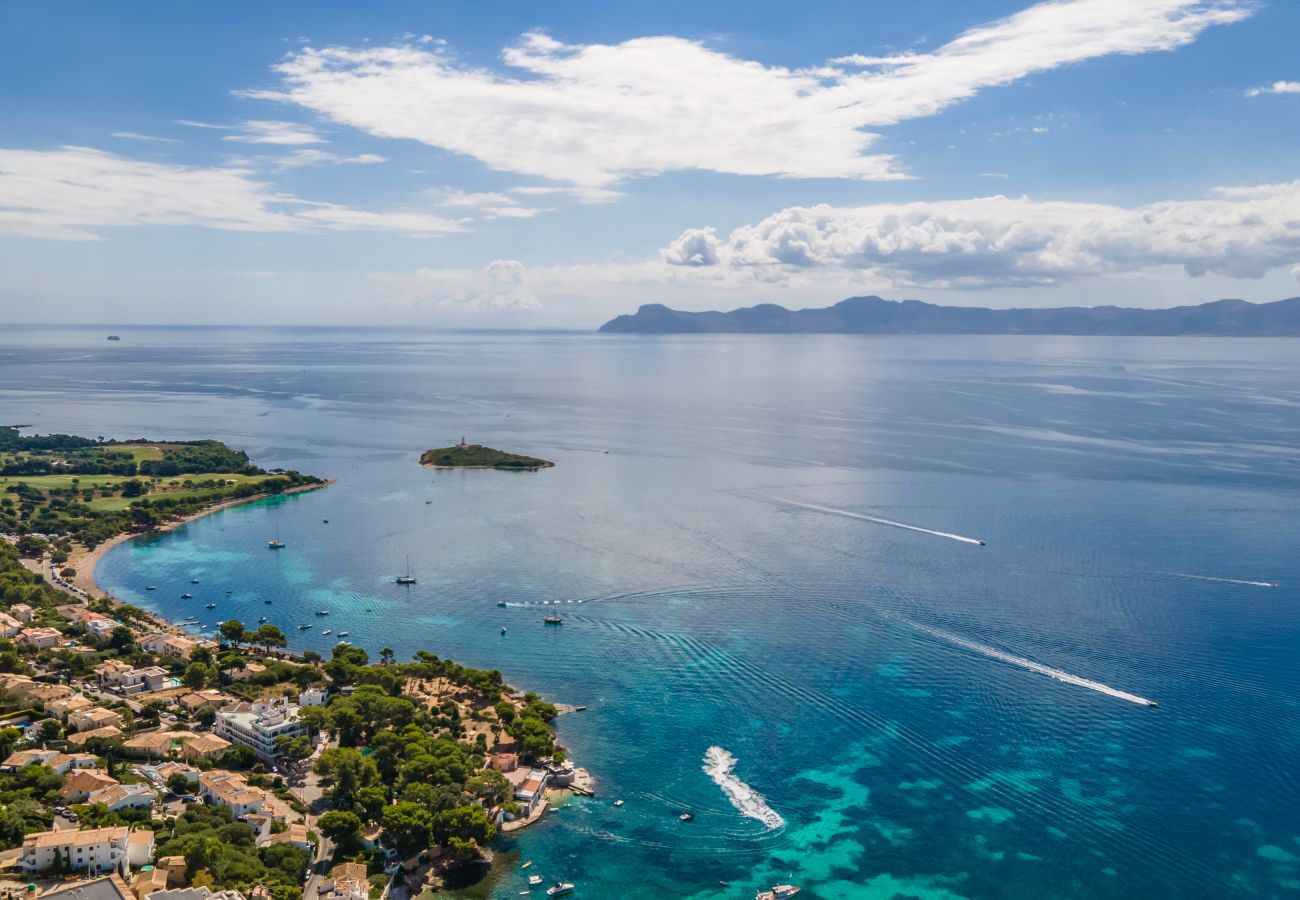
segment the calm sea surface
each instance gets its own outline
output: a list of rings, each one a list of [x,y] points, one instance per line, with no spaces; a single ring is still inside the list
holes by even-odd
[[[7,328],[0,336],[0,422],[117,438],[222,438],[267,466],[293,467],[339,480],[327,490],[220,512],[170,534],[121,545],[99,567],[103,587],[174,618],[271,618],[298,648],[328,649],[341,631],[372,652],[426,650],[503,671],[511,682],[590,709],[559,721],[563,740],[599,780],[599,797],[572,801],[511,843],[533,866],[498,885],[498,896],[516,896],[530,873],[577,882],[582,897],[752,897],[756,887],[793,880],[811,897],[1300,897],[1300,343],[1294,341],[992,337],[638,337],[321,330],[119,329],[121,343],[105,343],[103,329]],[[418,453],[461,438],[556,460],[556,468],[532,474],[421,469]],[[563,626],[544,627],[542,602],[563,600]],[[731,776],[705,761],[711,746],[735,757]],[[394,586],[409,554],[419,585]],[[288,549],[264,549],[278,529]]]

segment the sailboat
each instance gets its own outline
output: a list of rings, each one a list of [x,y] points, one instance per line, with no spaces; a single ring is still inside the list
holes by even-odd
[[[406,561],[406,574],[397,576],[395,582],[398,584],[408,585],[417,583],[417,579],[411,574],[409,556],[408,554]]]
[[[285,543],[281,540],[280,535],[279,518],[277,513],[276,518],[276,537],[267,543],[268,549],[277,550],[284,549]]]

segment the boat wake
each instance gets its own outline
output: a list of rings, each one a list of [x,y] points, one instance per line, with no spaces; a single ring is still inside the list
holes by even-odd
[[[1245,580],[1198,575],[1187,573],[1169,573],[1177,577],[1205,581],[1268,588],[1276,588],[1280,585],[1276,582]]]
[[[984,546],[986,541],[971,537],[927,528],[878,517],[796,501],[759,493],[760,496],[777,503],[837,516],[870,522],[975,545]]]
[[[900,617],[898,620],[923,633],[952,644],[1039,674],[1045,675],[1061,682],[1087,688],[1112,697],[1140,705],[1154,707],[1158,705],[1156,701],[1063,671],[960,636],[950,632]]]
[[[732,774],[738,760],[730,753],[717,745],[709,747],[704,756],[703,769],[722,790],[734,807],[744,816],[758,820],[769,828],[779,828],[785,824],[783,818],[767,804],[764,796]]]

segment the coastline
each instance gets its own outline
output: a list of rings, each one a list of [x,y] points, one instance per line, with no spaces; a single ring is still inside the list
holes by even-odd
[[[104,596],[114,603],[123,602],[101,588],[95,580],[95,569],[102,558],[112,549],[129,540],[151,534],[168,532],[216,512],[272,497],[305,492],[325,488],[335,483],[335,479],[327,479],[318,483],[301,485],[274,494],[269,492],[221,501],[195,513],[170,520],[147,532],[129,532],[117,535],[99,544],[93,550],[82,547],[75,548],[66,565],[76,570],[76,575],[68,580],[70,584],[84,591]]]
[[[437,469],[450,471],[459,470],[487,470],[510,471],[535,471],[546,468],[555,467],[555,462],[545,461],[543,465],[520,467],[489,465],[444,465],[420,462],[422,468]]]

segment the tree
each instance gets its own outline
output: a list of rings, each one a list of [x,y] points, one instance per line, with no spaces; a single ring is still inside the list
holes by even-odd
[[[236,744],[226,749],[219,759],[218,767],[236,770],[247,770],[257,763],[257,754],[252,748],[244,745]]]
[[[204,688],[208,681],[210,676],[210,672],[209,667],[201,663],[196,662],[192,662],[186,669],[183,676],[183,680],[186,685],[196,691]]]
[[[270,647],[283,647],[287,646],[286,636],[280,628],[270,623],[264,623],[252,634],[251,639],[255,643],[260,644],[269,651]]]
[[[454,853],[468,853],[485,844],[497,833],[484,807],[472,804],[438,812],[433,816],[432,827],[433,838],[440,844],[447,846]]]
[[[363,831],[363,821],[353,812],[335,810],[324,813],[318,821],[318,828],[321,833],[336,844],[339,852],[343,854],[354,853],[359,846]]]
[[[395,655],[394,651],[388,647],[383,647],[380,652],[380,660],[383,665],[388,665],[393,662]]]
[[[388,838],[403,857],[409,857],[429,847],[432,839],[433,821],[430,813],[415,803],[402,801],[384,808],[381,818],[381,823]]]
[[[319,777],[322,785],[329,789],[331,801],[336,808],[346,808],[352,805],[359,790],[374,784],[379,780],[375,764],[355,749],[339,747],[325,750],[315,763],[314,770]]]
[[[213,725],[217,716],[217,711],[215,707],[208,704],[199,707],[194,716],[195,720],[200,724],[209,727]]]
[[[169,776],[166,783],[168,790],[175,794],[187,794],[191,788],[191,784],[189,780],[184,774],[177,772]]]
[[[121,496],[125,498],[131,498],[143,496],[148,490],[147,485],[135,479],[125,481],[120,484]]]
[[[222,638],[237,646],[246,639],[247,632],[243,623],[235,618],[221,623],[218,627]]]
[[[120,654],[125,653],[133,647],[135,643],[133,634],[130,629],[125,626],[118,626],[113,628],[109,636],[108,646],[113,650]]]

